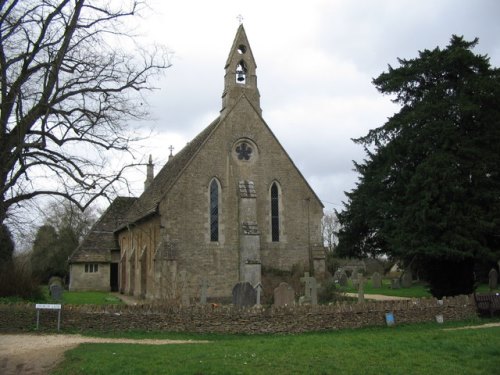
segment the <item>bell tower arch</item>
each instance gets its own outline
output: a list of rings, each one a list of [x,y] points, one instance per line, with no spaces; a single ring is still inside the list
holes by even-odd
[[[225,66],[224,89],[222,97],[222,106],[221,115],[226,114],[230,108],[234,105],[239,98],[243,95],[247,98],[259,113],[261,113],[260,102],[260,94],[257,87],[256,64],[242,23],[238,29]]]

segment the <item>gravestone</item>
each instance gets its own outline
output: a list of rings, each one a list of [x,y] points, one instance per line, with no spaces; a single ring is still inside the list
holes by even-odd
[[[346,273],[343,269],[339,269],[335,272],[334,277],[334,282],[338,284],[342,287],[346,287],[348,283],[348,278]]]
[[[401,288],[400,281],[397,277],[396,279],[391,279],[391,289],[399,289]]]
[[[257,294],[256,295],[256,304],[257,306],[261,306],[261,298],[263,287],[262,289],[262,284],[260,282],[253,288],[255,289]]]
[[[236,284],[233,288],[232,293],[232,303],[236,306],[241,307],[245,307],[254,306],[257,301],[257,292],[253,286],[248,282],[241,282]]]
[[[285,282],[281,282],[278,287],[275,288],[273,292],[274,294],[274,307],[295,306],[295,292],[291,286]]]
[[[207,302],[207,297],[208,283],[206,279],[202,279],[200,283],[200,304],[206,304]]]
[[[50,295],[53,300],[59,301],[62,299],[63,289],[63,283],[62,278],[61,278],[57,276],[52,276],[49,280],[48,287],[49,285],[49,291]]]
[[[364,301],[364,282],[363,275],[362,273],[358,273],[357,277],[358,287],[358,303],[363,303]]]
[[[342,287],[347,287],[348,283],[348,278],[346,273],[344,272],[346,271],[342,271],[342,272],[339,279],[339,285]]]
[[[412,285],[412,274],[411,270],[406,270],[403,274],[401,278],[401,283],[403,288],[410,288]]]
[[[304,277],[300,278],[301,282],[305,283],[305,294],[303,299],[302,300],[303,303],[310,303],[313,305],[317,305],[317,283],[315,278],[310,276],[309,277],[309,272],[305,272]]]
[[[492,268],[489,273],[488,275],[489,277],[489,286],[490,290],[494,290],[497,289],[498,285],[498,271],[497,273],[496,269]]]
[[[60,301],[62,298],[63,291],[63,287],[61,285],[57,284],[54,284],[49,287],[50,289],[50,294],[52,299],[56,301]]]
[[[376,272],[372,274],[372,288],[376,289],[380,289],[382,285],[382,278],[380,274],[381,273]]]

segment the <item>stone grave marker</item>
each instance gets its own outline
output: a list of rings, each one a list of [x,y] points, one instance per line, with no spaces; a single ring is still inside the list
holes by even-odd
[[[403,288],[410,288],[412,285],[412,274],[411,270],[406,270],[403,274],[401,278],[401,283]]]
[[[204,278],[203,278],[200,283],[200,304],[206,304],[207,302],[207,297],[208,283],[206,279]]]
[[[372,287],[375,289],[380,289],[382,286],[382,278],[380,274],[381,273],[375,272],[372,275],[371,279],[372,281]]]
[[[391,289],[399,289],[401,288],[400,281],[397,277],[396,279],[391,279]]]
[[[253,286],[248,282],[241,282],[236,284],[233,288],[232,293],[232,303],[236,306],[241,307],[245,307],[254,306],[257,301],[257,292]]]
[[[488,277],[489,275],[489,286],[490,290],[492,290],[497,289],[498,285],[498,271],[497,273],[496,269],[492,268],[489,272]]]
[[[309,272],[305,272],[304,277],[300,278],[301,282],[305,283],[305,294],[303,299],[302,300],[303,303],[310,303],[313,305],[317,305],[317,283],[315,278],[310,276],[309,277]]]
[[[274,307],[292,306],[296,305],[295,304],[295,292],[291,286],[285,282],[281,282],[278,287],[274,288]]]
[[[364,301],[364,280],[363,275],[362,273],[358,273],[357,277],[358,285],[358,303],[363,303]]]
[[[255,289],[257,294],[256,295],[256,304],[257,306],[261,306],[261,298],[263,287],[262,289],[262,284],[260,282],[253,288]]]
[[[57,284],[54,284],[50,286],[50,294],[52,299],[56,301],[60,301],[62,298],[63,292],[63,288],[61,285]]]
[[[341,287],[347,287],[348,283],[348,278],[346,273],[344,272],[346,271],[342,271],[338,280]]]
[[[63,282],[61,278],[57,276],[52,276],[49,280],[48,287],[49,285],[49,292],[52,299],[56,301],[60,301],[62,299],[63,289]]]

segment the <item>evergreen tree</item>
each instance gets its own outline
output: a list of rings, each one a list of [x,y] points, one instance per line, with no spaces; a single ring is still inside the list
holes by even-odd
[[[437,297],[473,292],[474,284],[473,271],[476,260],[497,260],[500,256],[500,179],[498,167],[500,162],[500,70],[490,66],[488,57],[472,53],[478,39],[470,42],[454,35],[446,49],[423,50],[416,59],[400,59],[398,68],[391,67],[372,82],[382,94],[393,95],[402,108],[382,126],[372,130],[364,137],[354,140],[365,147],[367,158],[354,166],[360,175],[356,188],[350,193],[344,211],[338,214],[340,225],[338,253],[351,256],[385,253],[406,263],[419,265],[430,285],[430,291]]]
[[[57,253],[58,247],[58,235],[56,230],[53,226],[47,225],[43,225],[38,229],[33,246],[31,261],[33,275],[43,282],[47,282],[50,277],[54,275],[56,267],[54,266],[52,261]]]

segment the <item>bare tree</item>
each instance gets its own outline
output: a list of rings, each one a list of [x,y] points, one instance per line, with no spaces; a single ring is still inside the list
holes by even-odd
[[[109,159],[118,152],[131,152],[131,137],[126,122],[147,116],[141,93],[151,89],[151,78],[169,66],[168,56],[164,50],[156,47],[147,52],[135,46],[133,35],[123,27],[128,18],[136,16],[143,5],[139,0],[0,0],[0,79],[1,83],[0,124],[0,225],[10,215],[14,208],[45,195],[64,197],[82,210],[97,198],[106,194],[115,183],[123,179],[124,165],[110,167]]]
[[[336,216],[335,212],[329,212],[327,211],[324,215],[322,219],[322,233],[323,241],[329,252],[333,252],[337,244],[338,240],[337,233],[340,227],[337,216]]]

